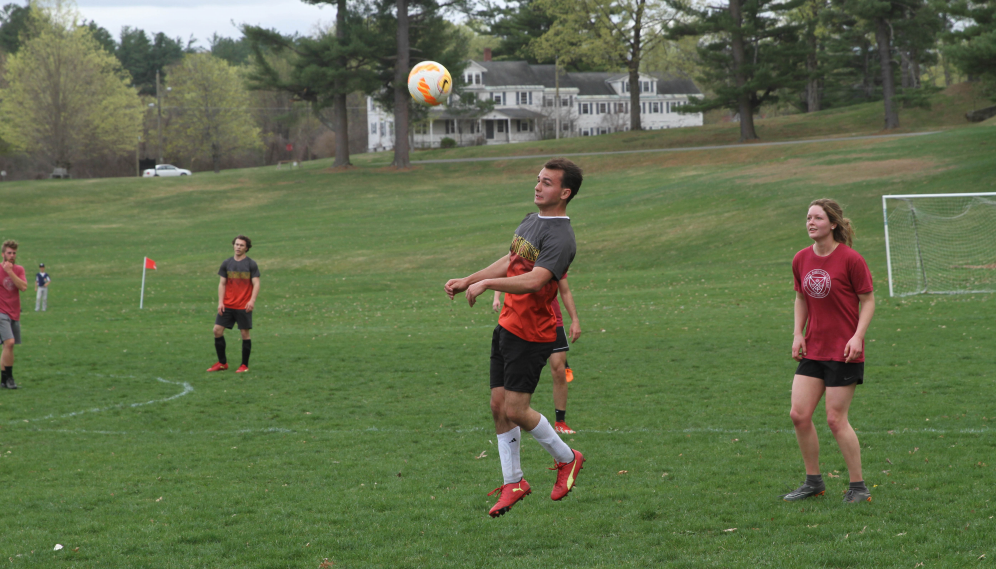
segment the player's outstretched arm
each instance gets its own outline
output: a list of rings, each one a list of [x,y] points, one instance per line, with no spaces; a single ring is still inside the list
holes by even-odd
[[[578,315],[568,283],[568,279],[565,277],[558,281],[558,289],[565,308],[571,319],[571,323],[568,336],[572,344],[575,343],[581,334],[581,329]]]
[[[805,358],[807,352],[804,331],[808,318],[808,309],[805,299],[801,293],[797,291],[794,307],[794,324],[793,333],[792,356],[796,361],[800,361]]]
[[[224,299],[226,287],[227,279],[224,277],[220,277],[220,280],[218,290],[218,302],[217,311],[220,316],[224,313]]]
[[[450,279],[444,284],[444,289],[451,301],[457,293],[465,291],[472,285],[482,280],[491,278],[504,277],[507,273],[510,258],[510,254],[507,254],[487,267],[469,276],[459,279]]]
[[[864,294],[859,294],[859,319],[855,334],[847,343],[844,350],[845,364],[857,359],[863,354],[864,339],[875,310],[874,292]]]
[[[532,271],[512,277],[486,279],[476,282],[466,289],[466,296],[470,305],[474,305],[476,298],[486,290],[492,290],[514,294],[530,294],[538,291],[554,277],[552,272],[542,267],[534,267]]]

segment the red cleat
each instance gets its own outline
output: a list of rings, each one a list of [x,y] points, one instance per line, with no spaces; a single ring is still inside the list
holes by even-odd
[[[531,492],[528,482],[523,479],[520,482],[512,484],[505,484],[497,488],[488,494],[489,497],[496,492],[500,492],[499,500],[490,510],[489,515],[494,518],[500,516],[509,511],[512,506]]]
[[[568,383],[573,381],[574,379],[574,375],[572,369],[568,367],[568,368],[565,369],[565,379]]]
[[[558,470],[557,480],[551,493],[551,499],[555,501],[561,500],[573,489],[578,475],[583,466],[585,460],[583,455],[578,451],[571,449],[574,456],[574,460],[568,463],[562,463],[556,462],[554,469]]]
[[[235,372],[235,373],[239,373],[248,372],[249,370],[248,366],[246,365],[241,365]]]
[[[554,430],[558,433],[563,434],[576,434],[576,432],[568,426],[565,422],[561,421],[557,421],[554,426]]]
[[[215,364],[206,370],[208,372],[214,372],[228,370],[228,364],[224,364],[219,362]]]

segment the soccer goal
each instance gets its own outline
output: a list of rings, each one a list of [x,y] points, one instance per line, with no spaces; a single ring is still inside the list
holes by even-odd
[[[924,293],[945,294],[996,292],[996,193],[954,193],[950,194],[884,195],[882,199],[884,220],[890,296],[905,296]]]

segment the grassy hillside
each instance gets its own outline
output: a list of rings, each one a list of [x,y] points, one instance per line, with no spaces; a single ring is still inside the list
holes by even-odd
[[[22,390],[0,392],[0,555],[14,567],[317,567],[326,557],[338,567],[915,567],[977,566],[993,559],[993,439],[992,298],[988,295],[887,298],[880,195],[884,193],[996,191],[992,175],[996,130],[983,124],[920,137],[658,154],[583,157],[587,180],[569,212],[580,244],[571,279],[584,333],[569,354],[576,375],[569,401],[570,444],[590,457],[576,490],[560,504],[545,497],[553,483],[548,456],[531,440],[523,443],[523,467],[535,493],[499,520],[486,515],[501,474],[487,404],[487,356],[495,318],[486,302],[473,307],[446,299],[441,286],[503,255],[518,220],[529,211],[538,161],[432,164],[402,174],[374,164],[342,172],[316,161],[294,171],[248,170],[178,179],[12,182],[0,186],[1,237],[20,239],[19,260],[30,272],[43,260],[53,278],[49,313],[34,313],[25,292],[24,344],[16,348],[15,376]],[[808,244],[803,225],[807,203],[825,195],[839,199],[858,229],[856,248],[868,260],[877,284],[878,309],[868,337],[867,379],[851,409],[874,502],[851,508],[839,503],[848,473],[824,423],[818,420],[829,495],[793,505],[777,498],[800,483],[804,472],[788,416],[791,379],[791,255]],[[239,232],[250,234],[262,273],[250,374],[203,373],[215,360],[211,335],[219,266]],[[143,255],[160,266],[147,276],[146,309],[137,310]],[[544,377],[534,399],[536,409],[552,414],[549,381]],[[625,135],[562,143],[593,151]],[[237,361],[237,334],[228,333],[229,358]]]
[[[643,150],[648,149],[735,144],[739,138],[739,126],[736,122],[701,127],[638,132],[626,132],[600,136],[594,139],[576,138],[504,145],[424,150],[413,152],[411,160],[431,160],[453,158],[489,157],[513,155],[539,155],[601,151]],[[862,135],[880,134],[884,119],[882,103],[877,102],[823,111],[811,114],[800,114],[766,119],[755,118],[756,129],[762,142]],[[964,116],[966,112],[989,104],[972,84],[961,82],[932,97],[930,109],[899,109],[900,128],[890,132],[902,133],[963,127],[969,125]],[[390,164],[392,153],[376,153],[356,157],[354,161],[364,164]]]

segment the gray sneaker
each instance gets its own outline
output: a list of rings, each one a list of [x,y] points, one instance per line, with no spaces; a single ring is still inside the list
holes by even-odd
[[[863,490],[849,489],[844,496],[843,503],[849,503],[870,502],[872,501],[870,493],[867,488]]]
[[[797,501],[816,496],[822,496],[825,492],[825,485],[814,486],[807,483],[805,483],[795,490],[781,497],[785,501]]]

